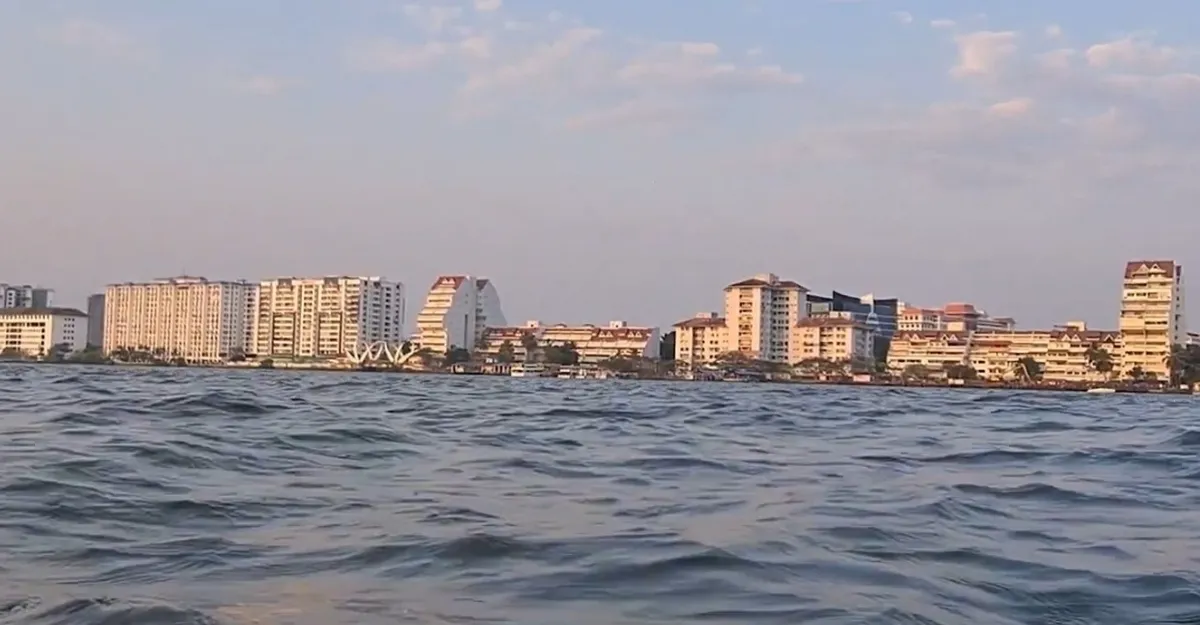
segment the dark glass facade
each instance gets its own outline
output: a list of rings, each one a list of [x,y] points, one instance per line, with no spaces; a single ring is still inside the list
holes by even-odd
[[[815,316],[827,315],[833,312],[849,313],[853,319],[875,329],[880,337],[889,341],[896,331],[898,315],[898,302],[897,298],[875,299],[864,304],[862,298],[833,291],[829,297],[810,293],[807,296],[809,307],[809,314]]]

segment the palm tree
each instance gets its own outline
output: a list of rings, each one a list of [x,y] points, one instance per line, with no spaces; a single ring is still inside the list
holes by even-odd
[[[1176,344],[1172,346],[1171,352],[1165,357],[1164,361],[1170,372],[1170,381],[1173,386],[1184,384],[1191,385],[1200,380],[1200,346],[1196,345],[1185,346]]]
[[[1107,379],[1111,374],[1114,369],[1114,364],[1110,353],[1106,349],[1095,344],[1091,344],[1087,349],[1085,354],[1089,367],[1093,370],[1104,375]]]
[[[535,362],[540,340],[531,332],[527,331],[522,333],[520,338],[520,342],[525,352],[525,362]]]
[[[1016,361],[1013,368],[1015,374],[1020,378],[1029,382],[1040,380],[1043,374],[1043,369],[1041,363],[1029,356],[1025,356]]]
[[[502,363],[511,363],[515,361],[515,348],[512,342],[508,340],[504,340],[500,345],[497,352],[497,360]]]

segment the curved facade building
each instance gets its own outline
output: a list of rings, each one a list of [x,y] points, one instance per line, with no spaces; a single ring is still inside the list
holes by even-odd
[[[474,351],[484,335],[484,330],[489,327],[503,327],[507,325],[496,288],[489,279],[462,275],[450,275],[438,277],[430,288],[418,317],[416,341],[420,346],[436,353],[443,353],[454,347],[463,348]]]

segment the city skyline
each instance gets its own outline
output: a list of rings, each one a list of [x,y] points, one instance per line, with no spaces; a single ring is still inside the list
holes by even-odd
[[[182,272],[227,280],[282,275],[381,274],[418,287],[449,270],[480,272],[502,284],[508,317],[582,322],[624,319],[661,327],[718,305],[709,285],[771,270],[817,292],[873,293],[928,307],[964,300],[1033,328],[1079,319],[1098,329],[1115,327],[1120,286],[1111,269],[1131,258],[1173,258],[1186,267],[1200,263],[1193,240],[1200,218],[1188,203],[1200,190],[1194,177],[1200,122],[1200,56],[1183,18],[1199,9],[1179,0],[1140,7],[1115,1],[1047,6],[1033,2],[705,2],[699,11],[670,12],[645,4],[524,1],[320,4],[211,2],[202,8],[131,0],[98,4],[66,1],[0,5],[0,172],[0,206],[6,231],[27,233],[0,245],[5,280],[54,288],[57,303],[79,307],[106,283]]]

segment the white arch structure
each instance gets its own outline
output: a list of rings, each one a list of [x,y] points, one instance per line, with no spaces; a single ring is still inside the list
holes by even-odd
[[[408,353],[403,351],[404,344],[390,344],[384,341],[370,343],[361,342],[353,346],[347,354],[351,361],[358,365],[374,363],[385,363],[395,366],[403,365],[417,354],[417,349],[410,344]]]

